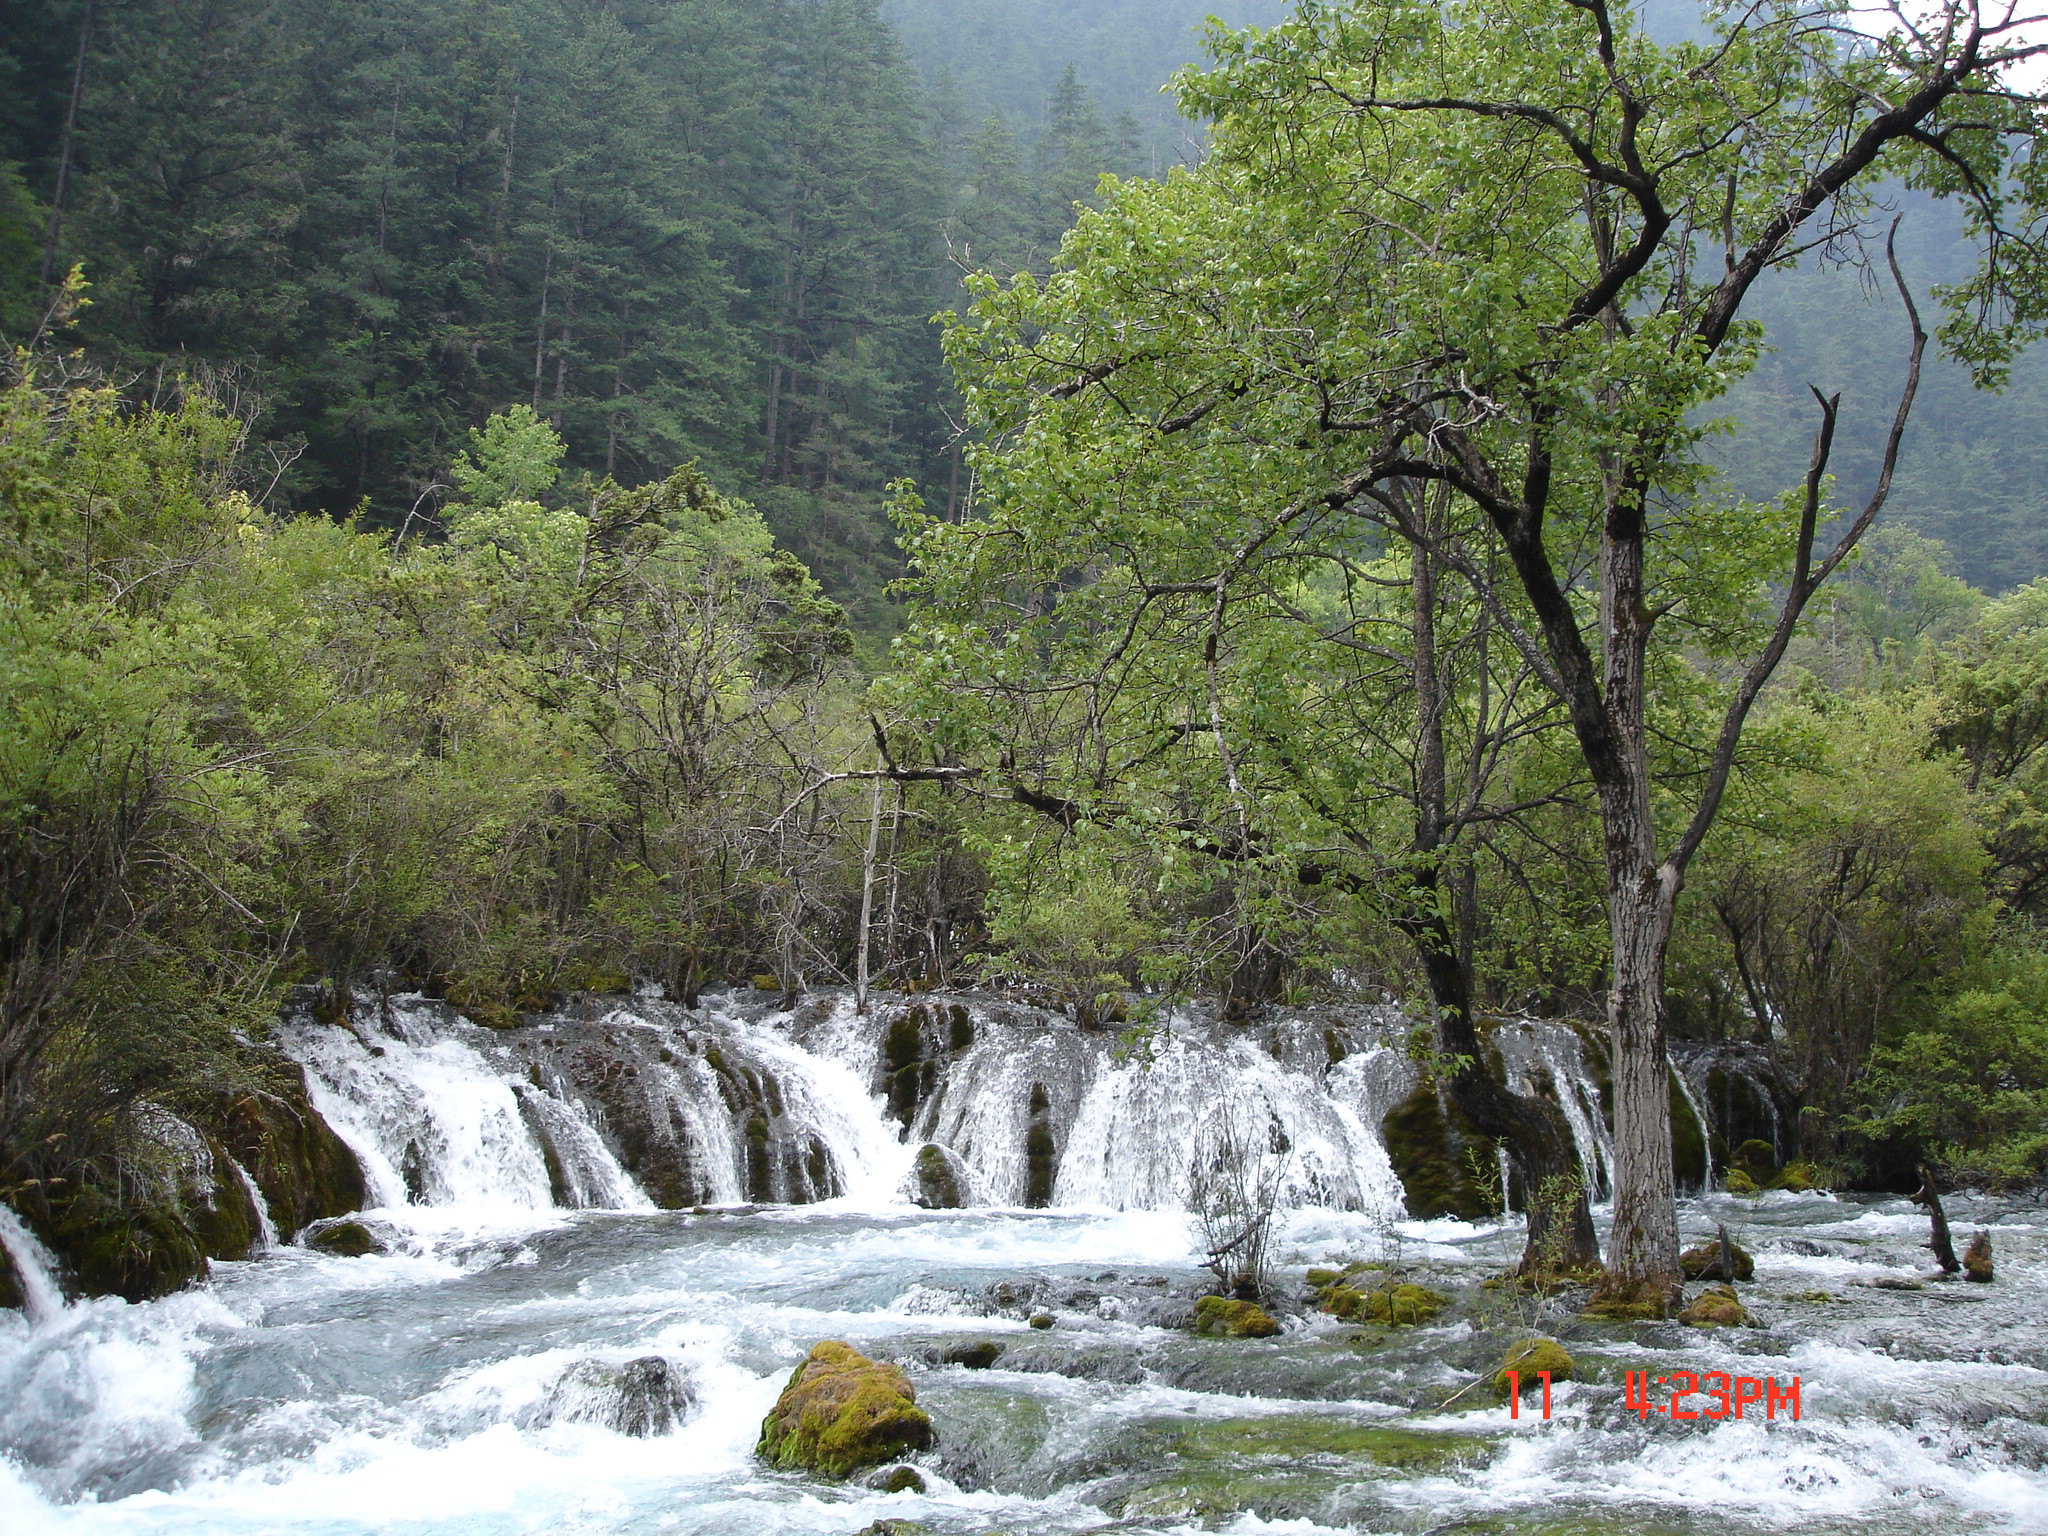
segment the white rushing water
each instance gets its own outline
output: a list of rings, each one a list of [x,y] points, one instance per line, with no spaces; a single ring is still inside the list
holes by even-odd
[[[1894,1536],[2048,1532],[2048,1211],[1955,1201],[1958,1231],[1987,1226],[2000,1254],[1997,1285],[1906,1288],[1924,1265],[1925,1218],[1903,1201],[1786,1194],[1684,1203],[1689,1238],[1727,1222],[1759,1266],[1745,1299],[1766,1327],[1712,1333],[1586,1324],[1561,1303],[1480,1287],[1519,1251],[1517,1225],[1407,1220],[1379,1124],[1418,1082],[1394,1017],[1225,1027],[1188,1015],[1124,1039],[1010,1004],[894,1000],[864,1019],[840,998],[792,1013],[742,995],[695,1009],[611,998],[501,1035],[422,998],[363,999],[346,1027],[297,1020],[284,1030],[318,1106],[363,1161],[385,1253],[346,1259],[288,1245],[160,1302],[62,1301],[49,1257],[1,1206],[0,1244],[30,1287],[27,1313],[0,1314],[0,1531],[9,1536],[599,1536],[852,1536],[879,1520],[916,1520],[935,1536],[1228,1533],[1699,1536],[1731,1530]],[[1455,1302],[1434,1326],[1366,1334],[1304,1309],[1271,1341],[1193,1339],[1178,1325],[1205,1280],[1184,1203],[1192,1148],[1222,1120],[1261,1128],[1287,1180],[1273,1251],[1291,1288],[1308,1265],[1352,1258],[1401,1266]],[[919,1494],[768,1472],[751,1456],[760,1421],[802,1351],[828,1337],[905,1365],[938,1429]],[[1682,1425],[1626,1411],[1620,1374],[1644,1367],[1802,1377],[1801,1420]],[[1597,1085],[1570,1030],[1524,1022],[1501,1036],[1511,1075],[1558,1096],[1592,1179],[1610,1157]],[[1540,1331],[1563,1337],[1582,1365],[1547,1422],[1459,1392],[1493,1369],[1507,1340]],[[925,1212],[905,1204],[919,1147],[941,1145],[976,1208]],[[670,1383],[655,1434],[632,1435],[628,1381]],[[1003,1348],[993,1370],[944,1364],[947,1349],[980,1340]],[[1395,1435],[1393,1460],[1346,1446],[1368,1432]],[[762,1189],[825,1197],[746,1211]]]
[[[17,1284],[21,1289],[27,1321],[32,1324],[45,1324],[55,1319],[63,1311],[64,1299],[55,1277],[56,1263],[43,1244],[26,1227],[12,1210],[0,1203],[0,1250],[4,1250]]]

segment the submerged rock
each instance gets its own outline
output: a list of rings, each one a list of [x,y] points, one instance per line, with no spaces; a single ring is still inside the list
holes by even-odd
[[[816,1345],[792,1374],[777,1403],[764,1422],[755,1453],[778,1467],[799,1468],[830,1477],[841,1477],[931,1446],[931,1419],[916,1405],[914,1388],[899,1368],[867,1359],[842,1341],[824,1341]]]
[[[1679,1314],[1678,1321],[1693,1327],[1754,1326],[1754,1318],[1743,1306],[1736,1292],[1728,1286],[1714,1286],[1707,1289]]]
[[[1571,1379],[1575,1366],[1574,1358],[1554,1339],[1538,1336],[1520,1340],[1510,1347],[1493,1379],[1493,1387],[1497,1396],[1504,1398],[1509,1395],[1510,1386],[1508,1372],[1516,1372],[1522,1394],[1541,1388],[1540,1374],[1547,1371],[1553,1382]]]
[[[971,1370],[984,1370],[992,1367],[1005,1351],[1001,1343],[991,1340],[980,1340],[974,1342],[955,1345],[944,1350],[941,1356],[942,1363],[958,1365]]]
[[[1240,1338],[1270,1338],[1280,1333],[1280,1327],[1270,1314],[1253,1302],[1206,1295],[1196,1303],[1191,1331],[1201,1335]]]
[[[592,1360],[575,1363],[558,1379],[540,1413],[541,1422],[575,1422],[601,1425],[623,1435],[644,1438],[666,1434],[684,1420],[695,1405],[695,1397],[685,1374],[664,1357],[648,1356],[621,1363]]]

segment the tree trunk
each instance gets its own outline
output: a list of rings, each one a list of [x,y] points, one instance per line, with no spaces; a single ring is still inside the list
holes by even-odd
[[[81,16],[73,74],[65,118],[60,137],[58,160],[47,220],[40,270],[40,284],[47,289],[54,279],[62,229],[62,220],[75,153],[77,126],[96,14],[96,0],[86,0]]]
[[[1471,1008],[1469,976],[1451,935],[1431,905],[1418,900],[1414,915],[1398,923],[1418,947],[1437,1013],[1438,1049],[1457,1064],[1443,1080],[1451,1101],[1480,1134],[1501,1142],[1514,1178],[1524,1193],[1528,1226],[1519,1274],[1536,1275],[1598,1267],[1599,1251],[1582,1170],[1568,1126],[1556,1106],[1541,1098],[1516,1094],[1489,1074]],[[1434,878],[1418,882],[1418,895],[1434,889]]]
[[[1668,1062],[1665,1040],[1663,974],[1679,880],[1667,867],[1611,881],[1609,899],[1613,967],[1608,1000],[1615,1128],[1614,1214],[1607,1263],[1615,1290],[1627,1290],[1642,1300],[1675,1301],[1680,1289]]]

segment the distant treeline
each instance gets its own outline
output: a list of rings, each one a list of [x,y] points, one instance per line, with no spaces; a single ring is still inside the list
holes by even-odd
[[[1052,80],[1027,152],[998,123],[936,113],[874,0],[415,1],[332,6],[305,0],[10,0],[0,7],[0,325],[18,341],[42,324],[51,280],[80,263],[90,303],[65,331],[119,377],[184,371],[216,378],[285,458],[274,492],[298,507],[344,514],[361,505],[390,527],[449,498],[448,466],[468,427],[523,401],[562,433],[572,466],[635,484],[692,459],[750,500],[871,628],[896,561],[880,503],[885,483],[907,475],[944,496],[961,494],[932,315],[958,292],[953,251],[978,261],[1043,259],[1104,170],[1132,171],[1140,153],[1069,74]]]

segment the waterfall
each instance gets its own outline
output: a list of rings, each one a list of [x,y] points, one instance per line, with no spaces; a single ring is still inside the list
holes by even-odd
[[[228,1156],[227,1160],[248,1195],[258,1225],[256,1251],[267,1252],[280,1246],[280,1237],[271,1215],[266,1198],[258,1184],[239,1160]]]
[[[1704,1170],[1702,1190],[1711,1190],[1715,1185],[1712,1149],[1713,1126],[1702,1107],[1687,1074],[1674,1064],[1670,1067],[1671,1075],[1695,1120],[1701,1135]]]
[[[62,1314],[65,1306],[62,1292],[55,1279],[56,1264],[51,1254],[10,1208],[0,1203],[0,1248],[5,1250],[23,1297],[25,1315],[32,1324],[46,1324]]]
[[[1612,1140],[1603,1112],[1600,1089],[1585,1061],[1584,1044],[1578,1032],[1566,1024],[1550,1020],[1518,1019],[1504,1021],[1493,1036],[1506,1064],[1509,1087],[1522,1095],[1548,1093],[1565,1117],[1586,1182],[1589,1198],[1597,1199],[1610,1190],[1614,1154]]]
[[[359,1157],[375,1205],[636,1209],[839,1201],[859,1210],[901,1204],[917,1189],[912,1166],[925,1146],[948,1173],[948,1198],[978,1206],[1180,1210],[1188,1204],[1193,1150],[1205,1129],[1225,1121],[1258,1138],[1279,1166],[1282,1204],[1398,1216],[1405,1199],[1380,1127],[1420,1080],[1405,1041],[1412,1022],[1392,1005],[1330,1009],[1228,1025],[1202,1007],[1171,1009],[1127,1032],[1091,1031],[1050,1010],[987,997],[878,995],[863,1015],[846,995],[820,994],[787,1011],[770,997],[740,988],[688,1008],[656,997],[586,997],[511,1029],[487,1029],[425,996],[357,996],[341,1025],[294,1014],[280,1031],[285,1046],[306,1069],[312,1101]],[[1511,1019],[1493,1034],[1515,1088],[1554,1096],[1567,1120],[1591,1191],[1604,1192],[1613,1157],[1599,1093],[1577,1033],[1564,1024]]]

